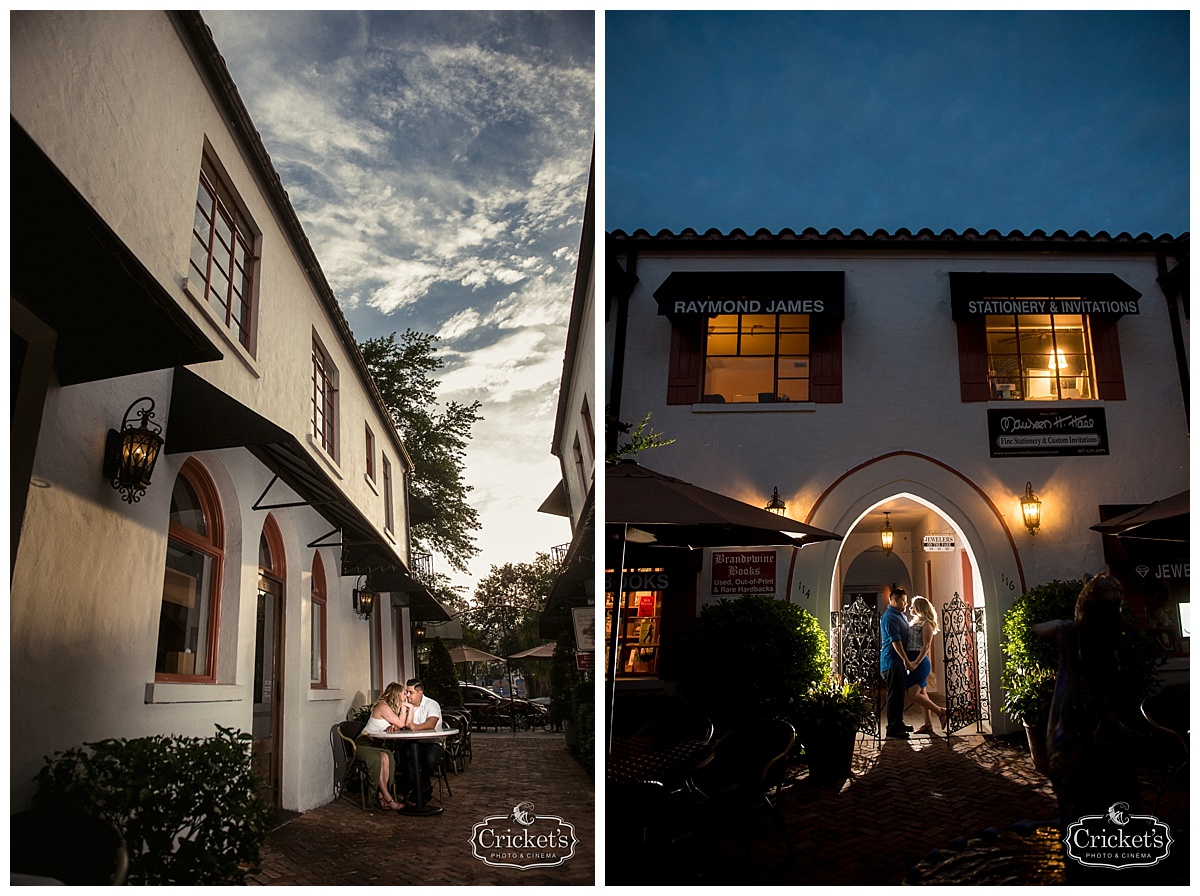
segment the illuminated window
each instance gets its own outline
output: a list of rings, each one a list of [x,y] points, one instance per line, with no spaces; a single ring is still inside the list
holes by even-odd
[[[194,679],[212,681],[215,677],[215,659],[217,643],[221,568],[223,557],[223,529],[215,488],[199,463],[190,458],[185,462],[176,479],[171,499],[166,560],[158,633],[155,673],[159,680]]]
[[[1079,314],[1044,314],[1040,315],[990,315],[986,317],[988,372],[993,399],[1039,401],[1093,399],[1096,395],[1089,335],[1085,317]]]
[[[666,573],[661,567],[625,570],[625,601],[622,613],[621,628],[618,645],[619,651],[618,677],[656,676],[658,672],[660,658],[662,607],[666,584]],[[610,658],[615,582],[613,570],[607,570],[605,575],[610,588],[606,592],[606,613],[605,622],[606,644],[606,669]]]
[[[703,400],[709,402],[742,403],[810,401],[810,323],[808,314],[731,314],[715,316],[708,321],[707,330]]]

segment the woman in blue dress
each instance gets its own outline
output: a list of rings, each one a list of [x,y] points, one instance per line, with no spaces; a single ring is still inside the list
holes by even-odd
[[[906,645],[907,658],[916,664],[912,671],[908,672],[905,684],[906,694],[909,700],[923,708],[926,723],[914,733],[921,734],[933,734],[931,713],[937,713],[940,726],[944,733],[947,723],[947,713],[927,695],[927,685],[931,670],[930,654],[934,636],[939,631],[936,610],[924,596],[914,596],[912,603],[913,618],[909,628],[909,639]]]

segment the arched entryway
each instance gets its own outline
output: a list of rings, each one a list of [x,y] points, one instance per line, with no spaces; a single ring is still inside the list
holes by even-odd
[[[1001,616],[1024,589],[1022,569],[1008,522],[983,486],[934,458],[909,452],[897,452],[862,463],[842,476],[820,495],[805,521],[844,534],[842,541],[809,546],[798,553],[796,576],[813,595],[811,610],[829,631],[848,595],[864,594],[864,604],[879,606],[893,584],[930,598],[941,617],[947,608],[957,607],[956,620],[968,616],[969,627],[980,632],[978,651],[983,678],[977,679],[983,713],[990,717],[988,729],[1001,733],[1012,727],[1006,717],[994,710],[1001,705],[999,633]],[[885,557],[879,532],[886,519],[894,532],[892,558]],[[945,659],[944,638],[939,638],[935,656]],[[925,550],[927,535],[931,547],[953,545],[950,550]],[[961,644],[951,644],[952,651],[962,652]],[[945,685],[947,669],[942,668],[941,682]]]
[[[269,805],[279,808],[281,797],[283,678],[284,585],[286,574],[283,539],[273,515],[267,515],[259,540],[259,571],[257,597],[253,694],[252,751],[253,768],[262,783],[260,794]]]

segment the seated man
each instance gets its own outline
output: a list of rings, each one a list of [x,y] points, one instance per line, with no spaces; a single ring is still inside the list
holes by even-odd
[[[406,684],[406,700],[413,708],[410,730],[442,730],[440,705],[433,699],[425,695],[423,682],[419,679],[411,679]],[[432,794],[431,778],[435,773],[443,749],[440,741],[421,741],[416,746],[421,777],[420,785],[422,789],[423,801],[428,802]],[[398,764],[397,777],[402,779],[401,792],[408,793],[413,790],[411,762]]]

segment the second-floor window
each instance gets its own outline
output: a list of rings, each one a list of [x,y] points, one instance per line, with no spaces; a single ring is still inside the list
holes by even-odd
[[[392,466],[385,455],[382,459],[383,490],[384,504],[385,530],[389,532],[394,532],[393,490],[392,483]]]
[[[376,477],[375,470],[375,442],[373,433],[369,425],[365,425],[365,451],[366,473],[367,478],[374,483]]]
[[[312,347],[312,378],[311,413],[312,435],[317,444],[332,458],[336,459],[336,416],[337,372],[324,348],[314,336]]]
[[[255,265],[254,246],[256,237],[249,221],[239,208],[233,192],[221,179],[212,161],[205,155],[202,162],[194,215],[193,236],[190,254],[190,275],[201,285],[202,297],[208,304],[216,317],[239,343],[249,349],[251,345],[252,315],[252,290]]]
[[[703,400],[712,402],[741,403],[808,401],[810,377],[809,366],[809,316],[805,314],[729,314],[716,316],[708,321],[707,332]]]
[[[1042,314],[1038,315],[990,315],[986,317],[988,372],[993,398],[998,399],[1039,401],[1093,399],[1096,395],[1087,322],[1081,314]]]

